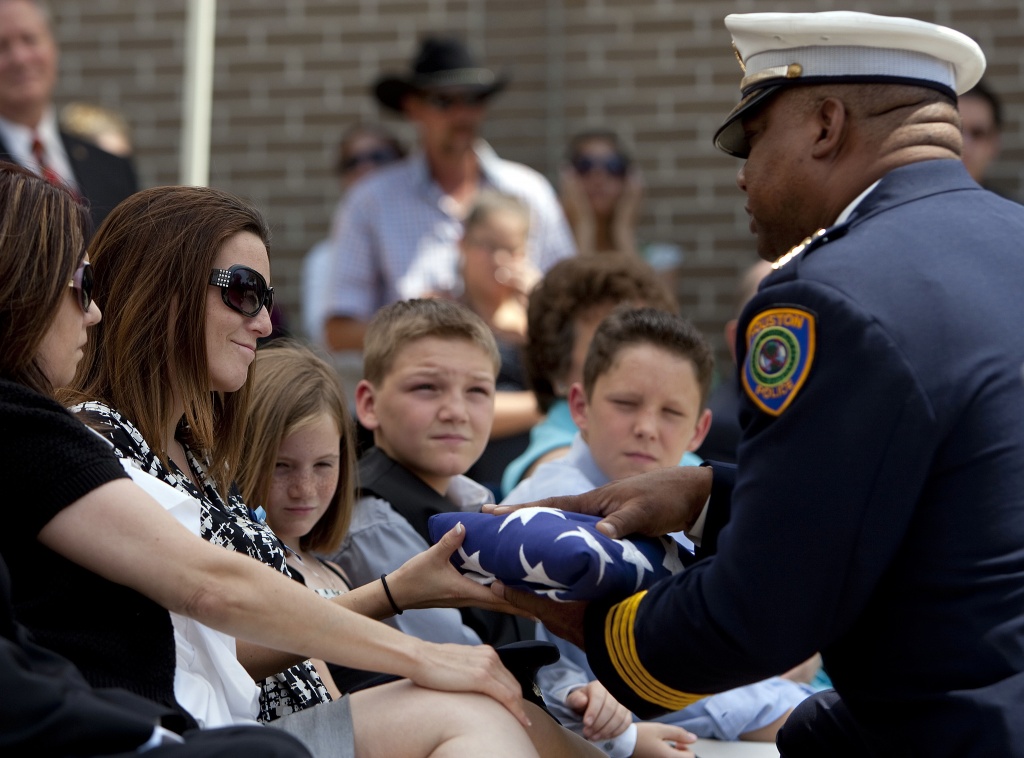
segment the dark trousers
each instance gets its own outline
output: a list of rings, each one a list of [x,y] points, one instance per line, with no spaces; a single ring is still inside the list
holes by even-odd
[[[776,742],[781,758],[866,758],[878,754],[866,741],[860,729],[838,694],[833,689],[813,694],[796,707],[778,733]]]
[[[204,730],[190,730],[183,735],[185,740],[184,744],[164,745],[142,753],[133,752],[120,754],[110,758],[122,758],[144,756],[148,758],[267,758],[310,758],[310,753],[297,739],[279,730],[256,726],[238,726]]]

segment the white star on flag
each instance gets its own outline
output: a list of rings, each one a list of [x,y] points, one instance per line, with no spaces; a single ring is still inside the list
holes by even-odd
[[[520,509],[500,518],[481,513],[441,513],[430,517],[429,526],[432,539],[437,540],[460,520],[466,527],[465,540],[451,561],[459,570],[482,584],[488,584],[497,579],[508,586],[563,601],[625,597],[670,575],[681,565],[680,556],[685,557],[670,537],[652,538],[634,535],[628,540],[613,540],[596,530],[597,517],[536,507],[529,509]]]
[[[557,509],[537,507],[519,509],[509,514],[503,521],[498,530],[500,532],[508,525],[514,521],[520,521],[524,526],[528,524],[533,517],[543,514],[549,514],[565,520],[565,516],[563,512]]]
[[[575,537],[582,539],[587,546],[598,556],[600,563],[598,576],[596,584],[600,584],[604,576],[605,570],[605,566],[613,562],[612,558],[593,534],[581,527],[577,527],[575,530],[563,533],[555,539],[556,542],[565,538]]]
[[[533,594],[544,597],[548,597],[552,600],[560,602],[568,602],[561,596],[564,592],[564,590],[554,589],[544,590],[532,589]]]
[[[521,544],[519,552],[520,560],[525,574],[522,581],[530,582],[544,586],[560,589],[567,589],[567,586],[553,580],[547,575],[543,565],[543,561],[538,562],[535,566],[531,566],[526,558],[524,546]]]
[[[675,539],[666,540],[666,553],[661,564],[666,570],[673,574],[680,572],[684,567],[679,556],[679,543]]]
[[[622,549],[623,553],[623,561],[636,566],[637,572],[637,579],[634,591],[640,590],[642,584],[644,571],[653,571],[653,567],[648,560],[631,541],[621,538],[618,542]]]
[[[482,567],[480,560],[481,552],[478,550],[471,554],[467,554],[461,545],[457,552],[463,562],[461,568],[466,574],[470,578],[483,585],[489,585],[495,581],[496,576]]]

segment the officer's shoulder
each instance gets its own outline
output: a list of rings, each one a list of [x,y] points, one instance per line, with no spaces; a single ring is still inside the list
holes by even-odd
[[[850,228],[846,223],[827,228],[821,228],[804,239],[772,263],[772,271],[769,275],[768,281],[775,283],[794,280],[800,278],[801,269],[813,257],[820,257],[820,252],[846,235]]]

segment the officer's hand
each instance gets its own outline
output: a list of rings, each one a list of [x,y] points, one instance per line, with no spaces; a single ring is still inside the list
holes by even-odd
[[[617,538],[633,534],[657,536],[688,529],[693,526],[711,492],[712,474],[709,467],[675,466],[619,480],[579,495],[555,497],[515,506],[484,506],[484,511],[502,515],[518,508],[532,506],[553,508],[604,517],[596,527],[610,537]]]
[[[551,632],[583,649],[584,649],[583,627],[584,617],[588,603],[580,601],[568,602],[560,602],[541,597],[532,593],[508,588],[499,581],[491,583],[492,591],[514,607],[540,620]]]

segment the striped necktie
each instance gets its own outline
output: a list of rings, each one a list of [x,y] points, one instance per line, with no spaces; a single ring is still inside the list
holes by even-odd
[[[52,184],[59,186],[65,184],[59,174],[51,168],[46,159],[46,153],[45,148],[38,134],[33,131],[32,152],[41,176]]]

